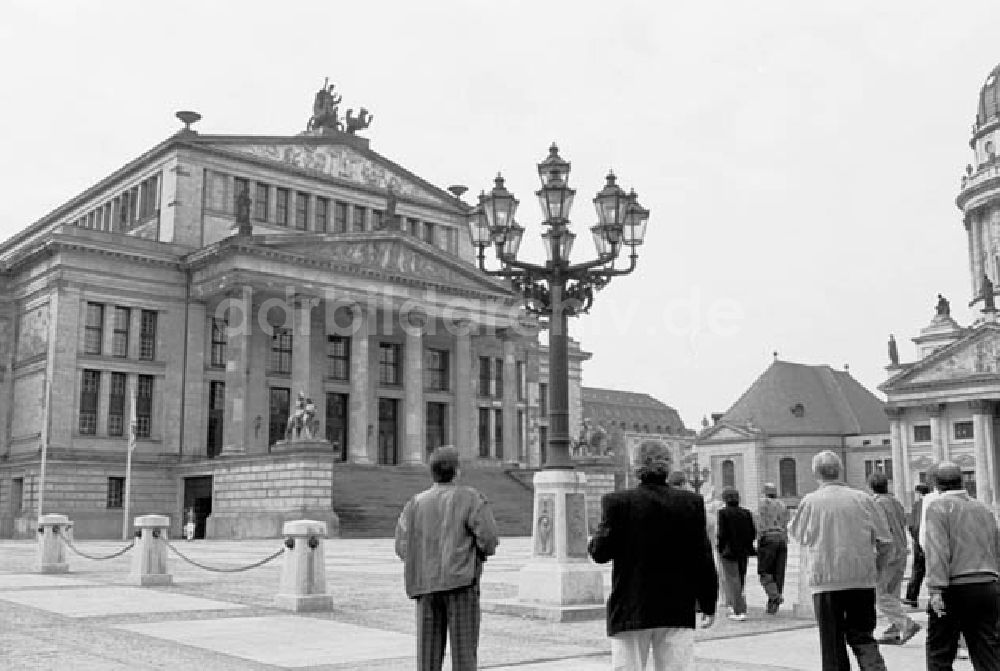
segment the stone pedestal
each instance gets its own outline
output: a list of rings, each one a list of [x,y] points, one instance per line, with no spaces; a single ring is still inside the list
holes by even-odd
[[[164,515],[146,515],[135,518],[134,524],[138,537],[132,552],[132,561],[129,582],[143,586],[155,586],[170,585],[173,577],[167,573],[167,548],[164,542],[169,526],[169,518]]]
[[[489,604],[488,610],[558,621],[597,619],[605,617],[603,570],[591,561],[587,552],[588,530],[585,489],[586,475],[574,470],[544,470],[534,476],[534,512],[531,559],[520,573],[517,601]]]
[[[271,448],[271,453],[302,452],[321,452],[332,456],[333,452],[332,444],[328,440],[321,438],[301,438],[303,439],[281,440],[276,442]]]
[[[793,613],[795,617],[808,618],[813,619],[815,615],[813,606],[812,593],[809,586],[809,549],[805,547],[799,547],[798,588],[797,600],[793,608]]]
[[[279,592],[274,600],[276,607],[298,612],[307,611],[324,611],[332,609],[332,596],[326,593],[325,562],[323,543],[327,533],[326,522],[311,520],[296,520],[286,522],[283,527],[286,549],[284,553]]]
[[[47,514],[41,516],[38,521],[38,565],[40,573],[67,573],[69,569],[66,561],[65,546],[61,535],[66,533],[71,524],[65,515],[57,514]]]

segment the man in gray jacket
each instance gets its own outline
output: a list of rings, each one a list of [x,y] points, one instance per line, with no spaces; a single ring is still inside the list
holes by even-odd
[[[435,449],[428,462],[435,485],[409,499],[399,518],[395,534],[395,552],[404,562],[404,579],[407,596],[416,600],[417,652],[417,668],[421,671],[439,671],[442,666],[447,635],[450,630],[453,669],[476,670],[480,618],[479,581],[486,558],[494,553],[498,542],[497,527],[489,504],[484,496],[471,487],[457,485],[455,481],[459,473],[459,453],[454,447],[446,446]]]

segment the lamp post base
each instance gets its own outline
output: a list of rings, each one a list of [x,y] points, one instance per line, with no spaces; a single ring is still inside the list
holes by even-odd
[[[587,551],[588,530],[585,492],[586,475],[576,470],[544,470],[534,475],[534,513],[531,558],[518,576],[518,599],[483,605],[487,610],[557,621],[569,621],[604,618],[605,614],[604,589],[604,570],[590,560]]]

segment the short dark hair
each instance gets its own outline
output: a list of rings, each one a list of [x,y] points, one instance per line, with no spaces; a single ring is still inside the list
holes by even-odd
[[[926,484],[922,483],[919,483],[914,487],[914,491],[922,495],[927,495],[930,491],[930,487]]]
[[[955,464],[951,462],[940,462],[936,474],[936,485],[939,490],[944,491],[959,490],[963,488],[963,477],[960,468]]]
[[[722,493],[722,501],[728,506],[738,506],[740,502],[740,496],[738,490],[731,487],[726,487]]]
[[[429,459],[429,466],[432,476],[434,482],[441,483],[448,483],[453,480],[459,468],[460,461],[458,450],[450,446],[440,446],[433,451]]]
[[[888,478],[884,472],[875,471],[868,477],[868,485],[873,492],[877,494],[884,494],[888,493]]]

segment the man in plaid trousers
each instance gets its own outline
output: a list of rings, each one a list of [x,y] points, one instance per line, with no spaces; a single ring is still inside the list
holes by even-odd
[[[476,669],[480,618],[479,581],[486,558],[494,553],[498,542],[498,533],[491,508],[485,497],[473,488],[455,484],[459,473],[459,452],[453,447],[441,446],[430,455],[429,465],[434,485],[408,500],[399,518],[395,534],[395,552],[404,562],[404,579],[407,596],[416,600],[417,650],[417,668],[421,671],[439,671],[442,667],[446,641],[449,631],[453,671],[471,671]]]

